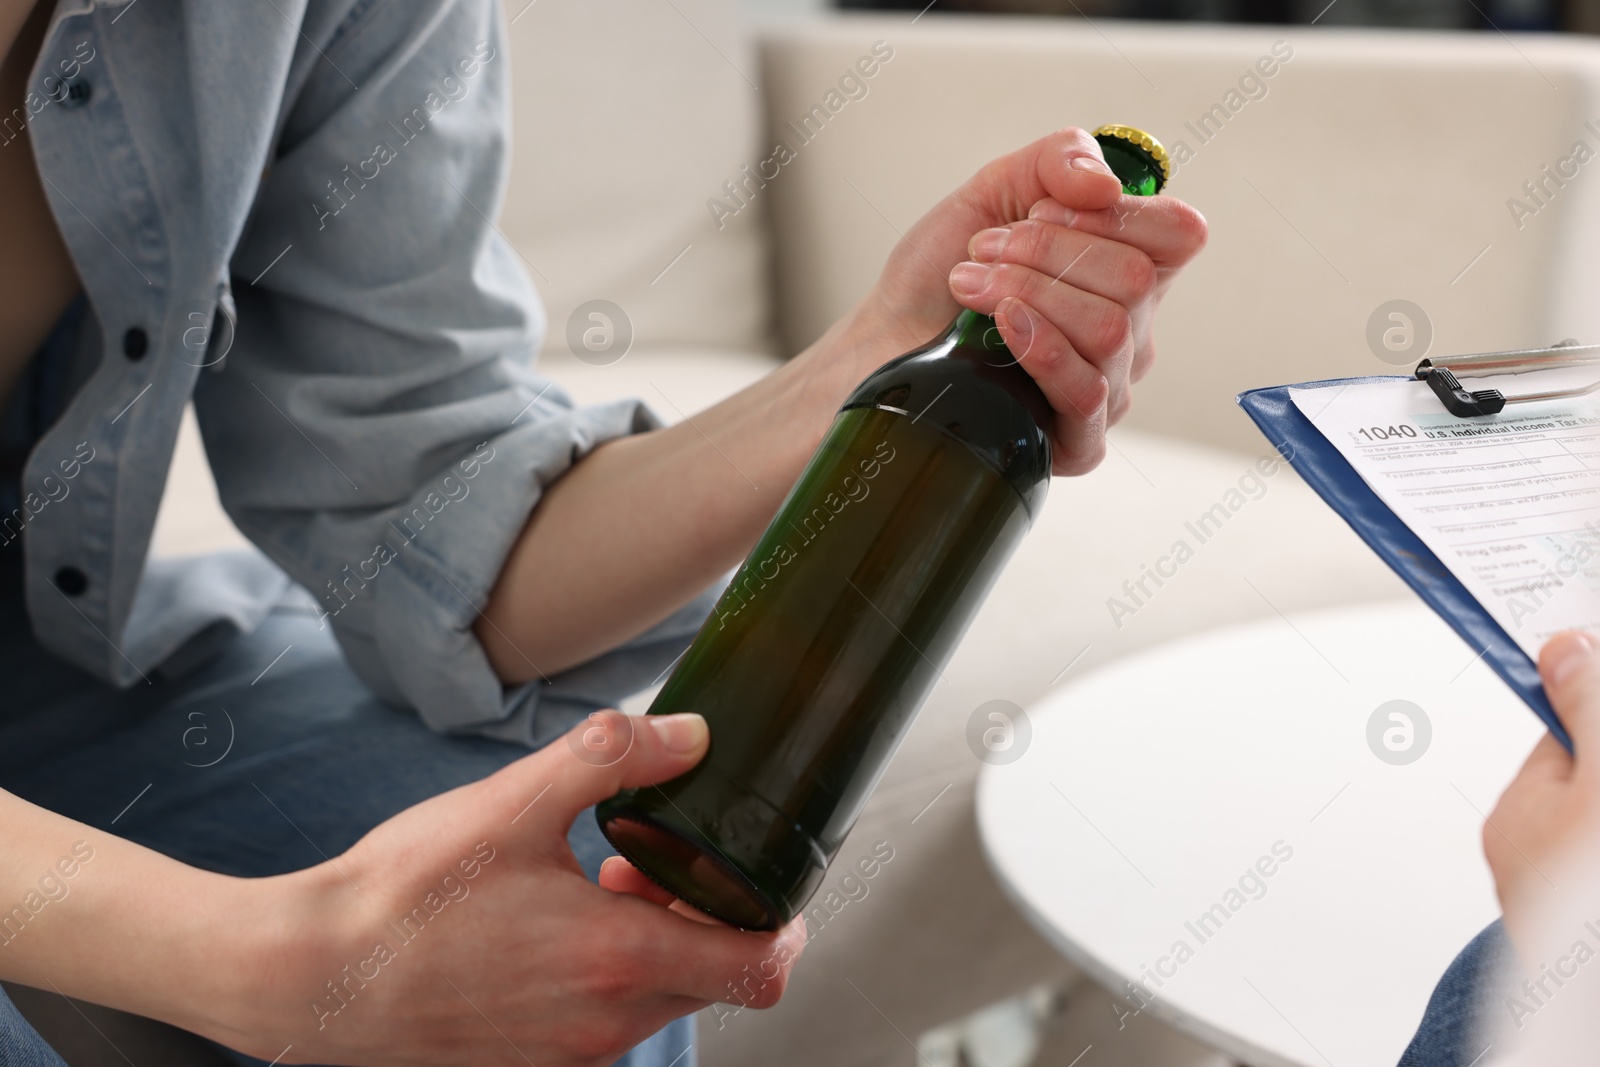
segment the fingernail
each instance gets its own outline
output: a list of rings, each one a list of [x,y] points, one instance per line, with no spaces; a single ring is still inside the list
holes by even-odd
[[[1070,166],[1074,169],[1082,171],[1109,175],[1113,173],[1105,163],[1099,159],[1092,156],[1077,156],[1070,161]]]
[[[975,260],[993,262],[999,258],[1012,232],[1006,228],[990,228],[975,234],[969,243],[969,255]]]
[[[1063,225],[1070,225],[1076,216],[1077,212],[1064,206],[1057,201],[1046,199],[1038,202],[1030,209],[1029,218],[1036,220]]]
[[[671,715],[648,717],[663,746],[671,752],[686,753],[699,749],[707,740],[709,731],[703,716],[693,713],[679,713]]]
[[[1008,298],[997,310],[1005,326],[1009,342],[1021,345],[1025,351],[1033,333],[1034,325],[1031,316],[1025,304],[1016,298]]]
[[[950,284],[955,291],[965,296],[974,296],[982,292],[988,285],[992,274],[991,268],[975,262],[962,262],[954,268],[950,276]]]
[[[1558,637],[1549,645],[1548,680],[1552,686],[1559,688],[1590,660],[1597,648],[1596,637],[1586,632],[1569,632]]]

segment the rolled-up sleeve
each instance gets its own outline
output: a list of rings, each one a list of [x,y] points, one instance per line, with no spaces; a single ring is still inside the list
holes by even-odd
[[[231,266],[238,327],[220,365],[201,375],[195,406],[224,507],[243,532],[316,598],[355,670],[383,699],[414,707],[434,729],[496,731],[530,741],[537,731],[525,721],[547,680],[507,690],[495,675],[471,628],[542,490],[601,442],[656,426],[650,411],[632,400],[582,409],[530,367],[546,323],[521,259],[491,223],[506,191],[508,75],[499,7],[493,0],[438,0],[432,3],[362,4],[301,73],[256,204]],[[643,660],[598,689],[646,683],[661,653],[646,634]],[[686,618],[671,630],[669,645],[691,629]]]

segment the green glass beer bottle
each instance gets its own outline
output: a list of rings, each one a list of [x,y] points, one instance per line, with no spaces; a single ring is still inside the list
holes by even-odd
[[[940,336],[872,373],[849,397],[808,465],[647,712],[699,712],[710,726],[710,752],[692,771],[658,786],[624,790],[596,806],[599,825],[616,850],[661,886],[713,916],[746,929],[771,930],[794,918],[809,899],[963,633],[1044,501],[1051,474],[1051,407],[1036,383],[1007,349],[992,318],[964,309]],[[1130,195],[1154,195],[1170,175],[1166,153],[1152,137],[1126,126],[1106,126],[1095,132],[1107,162]]]

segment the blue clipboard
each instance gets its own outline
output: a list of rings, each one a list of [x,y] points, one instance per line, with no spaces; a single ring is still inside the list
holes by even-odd
[[[1235,398],[1271,443],[1304,479],[1406,583],[1466,641],[1510,688],[1522,698],[1570,753],[1573,744],[1545,694],[1536,665],[1416,534],[1385,505],[1337,449],[1295,405],[1286,386],[1249,390]],[[1305,383],[1294,388],[1312,388],[1376,382],[1412,380],[1407,376],[1374,376]]]

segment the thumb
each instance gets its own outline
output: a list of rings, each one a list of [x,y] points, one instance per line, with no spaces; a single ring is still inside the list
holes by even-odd
[[[1026,220],[1033,205],[1042,199],[1052,199],[1074,210],[1104,209],[1118,203],[1123,187],[1104,160],[1102,148],[1087,130],[1067,127],[986,164],[951,197],[962,209],[952,219],[964,242],[980,229]]]
[[[1600,639],[1588,632],[1574,630],[1555,635],[1540,651],[1539,667],[1546,691],[1561,721],[1572,738],[1579,769],[1600,774]]]
[[[612,708],[597,712],[540,751],[503,769],[495,775],[497,792],[506,801],[514,821],[524,832],[536,835],[553,834],[564,843],[566,832],[582,811],[624,789],[660,783],[686,773],[700,761],[709,746],[709,732],[704,719],[696,714],[650,715],[630,717]]]

